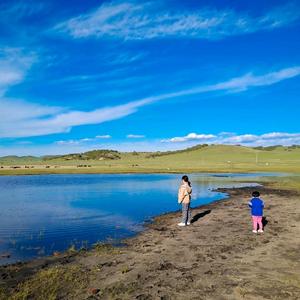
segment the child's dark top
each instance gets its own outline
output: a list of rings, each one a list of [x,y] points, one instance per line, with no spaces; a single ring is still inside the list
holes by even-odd
[[[263,200],[257,197],[257,198],[255,197],[250,200],[248,204],[251,209],[251,212],[252,216],[263,216],[263,212],[264,204]]]

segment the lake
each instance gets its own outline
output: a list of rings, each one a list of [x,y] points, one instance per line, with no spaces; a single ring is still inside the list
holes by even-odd
[[[97,242],[109,242],[116,243],[143,230],[145,222],[149,222],[153,216],[180,209],[177,203],[177,192],[180,181],[180,176],[176,174],[139,174],[111,175],[107,174],[87,175],[52,175],[0,176],[0,256],[10,255],[0,259],[0,264],[5,264],[53,254],[54,251],[63,251],[72,246],[77,248],[88,247]],[[267,176],[272,174],[193,174],[191,178],[193,189],[192,207],[216,201],[226,197],[226,195],[211,190],[218,187],[244,186],[232,181],[241,177],[254,182],[257,176]]]

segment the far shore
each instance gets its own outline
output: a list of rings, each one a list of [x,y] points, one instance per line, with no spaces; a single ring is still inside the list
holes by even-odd
[[[107,245],[98,245],[93,249],[86,251],[71,251],[29,262],[0,267],[0,299],[179,299],[297,299],[300,293],[300,195],[297,191],[284,188],[275,182],[259,189],[266,204],[264,224],[265,228],[264,234],[258,235],[251,233],[251,223],[247,203],[253,188],[218,189],[222,192],[229,193],[229,198],[193,209],[193,221],[191,226],[182,229],[177,226],[180,216],[179,212],[169,213],[156,217],[153,223],[149,224],[146,230],[136,236],[125,241],[126,247],[117,248]]]
[[[236,165],[235,167],[213,166],[199,168],[191,167],[180,168],[174,167],[167,167],[153,168],[148,166],[144,167],[139,165],[133,166],[114,166],[110,167],[104,166],[101,167],[93,165],[86,167],[79,167],[75,165],[66,166],[64,165],[30,165],[25,167],[25,165],[18,165],[14,166],[4,166],[0,167],[0,176],[11,175],[35,175],[58,174],[140,174],[163,173],[163,174],[172,173],[176,174],[183,173],[259,173],[257,172],[266,173],[300,173],[300,169],[296,165],[295,168],[288,166],[290,167],[256,166],[250,166]]]

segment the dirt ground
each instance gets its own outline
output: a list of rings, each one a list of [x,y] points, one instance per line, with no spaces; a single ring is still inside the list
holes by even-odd
[[[264,188],[260,188],[265,204],[265,232],[261,234],[252,234],[251,221],[247,204],[252,188],[244,188],[224,190],[230,194],[229,199],[193,209],[193,223],[187,227],[178,227],[177,224],[180,220],[180,213],[171,213],[160,216],[143,232],[134,238],[127,240],[127,247],[115,248],[107,245],[99,246],[93,250],[67,254],[0,268],[0,299],[7,299],[181,299],[294,299],[300,299],[300,195],[295,192]]]

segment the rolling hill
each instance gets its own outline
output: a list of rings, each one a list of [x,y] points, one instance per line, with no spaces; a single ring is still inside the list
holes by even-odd
[[[135,172],[139,173],[148,172],[213,172],[268,171],[295,172],[300,172],[300,146],[293,146],[287,147],[283,146],[261,147],[249,147],[234,145],[205,145],[196,146],[182,150],[163,152],[120,152],[112,150],[96,150],[78,154],[73,154],[57,156],[34,157],[30,156],[22,157],[8,156],[0,158],[0,174],[21,173],[19,174],[36,173],[114,173]],[[27,170],[24,169],[27,164]],[[15,169],[11,170],[14,165]]]

